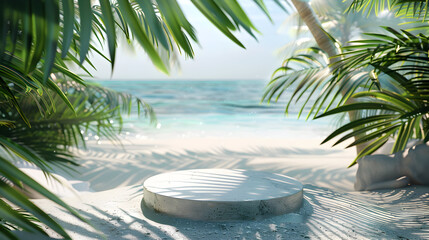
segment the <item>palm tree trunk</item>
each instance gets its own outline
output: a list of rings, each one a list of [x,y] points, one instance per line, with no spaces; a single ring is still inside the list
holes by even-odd
[[[309,4],[305,2],[298,0],[291,0],[301,18],[309,29],[319,47],[327,53],[330,58],[338,54],[337,49],[330,39],[329,39],[324,31],[318,18]],[[333,63],[333,60],[331,58],[330,63]]]
[[[339,53],[335,45],[325,32],[317,16],[314,12],[310,5],[306,2],[298,0],[290,0],[296,9],[301,18],[309,29],[319,47],[328,54],[329,58],[329,63],[331,64],[335,63],[341,59],[333,56],[339,55]],[[360,144],[356,146],[357,153],[364,149],[366,145],[364,144]],[[349,111],[349,116],[350,120],[355,120],[356,118],[354,113]],[[345,103],[351,103],[356,102],[350,97]]]

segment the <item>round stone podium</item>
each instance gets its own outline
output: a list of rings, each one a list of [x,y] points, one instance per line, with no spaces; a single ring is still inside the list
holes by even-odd
[[[219,221],[226,220],[247,220],[278,215],[296,211],[301,207],[303,196],[303,185],[295,179],[283,175],[257,171],[220,169],[196,169],[164,173],[148,178],[143,185],[144,189],[143,204],[157,212],[176,217],[197,220]]]

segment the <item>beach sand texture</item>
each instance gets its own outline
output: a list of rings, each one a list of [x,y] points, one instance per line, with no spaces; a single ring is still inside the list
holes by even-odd
[[[356,168],[345,168],[355,156],[354,149],[346,150],[320,145],[321,139],[316,138],[312,139],[224,138],[179,138],[175,139],[125,140],[123,148],[108,144],[89,143],[87,150],[76,150],[82,165],[78,169],[81,174],[72,176],[59,172],[68,179],[76,179],[89,182],[94,192],[82,193],[75,197],[63,198],[66,202],[75,207],[84,217],[88,218],[94,228],[79,221],[45,199],[38,199],[33,201],[60,222],[74,239],[101,239],[103,235],[108,239],[429,239],[429,187],[413,186],[401,189],[366,192],[357,192],[352,189]],[[163,172],[199,168],[218,168],[258,170],[283,174],[296,178],[304,184],[304,205],[298,212],[269,218],[247,221],[213,222],[196,221],[166,217],[153,212],[142,206],[142,183],[149,177]],[[36,237],[22,234],[22,238],[36,239]]]

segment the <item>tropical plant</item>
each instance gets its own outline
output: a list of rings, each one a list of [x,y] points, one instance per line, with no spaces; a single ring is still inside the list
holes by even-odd
[[[350,95],[350,91],[346,91],[340,88],[338,92],[336,87],[340,84],[333,79],[329,67],[330,58],[334,57],[334,50],[330,55],[322,49],[315,46],[314,41],[308,41],[309,47],[303,47],[302,41],[299,40],[299,46],[291,55],[286,58],[281,67],[274,72],[272,80],[268,85],[262,99],[270,102],[274,95],[276,101],[284,94],[284,90],[292,88],[296,86],[287,104],[285,112],[287,115],[290,105],[294,102],[302,101],[299,117],[312,101],[313,95],[317,95],[314,100],[314,104],[310,109],[305,119],[309,119],[313,114],[315,116],[325,107],[329,108],[338,98],[343,97],[339,102],[340,104],[347,100]],[[321,30],[326,31],[323,37],[330,41],[333,46],[339,47],[348,44],[349,41],[357,37],[364,32],[370,30],[381,31],[374,24],[388,21],[392,26],[404,21],[395,19],[388,14],[382,17],[374,17],[368,18],[359,14],[343,14],[347,9],[347,4],[333,0],[316,0],[311,2],[314,11],[320,21]],[[298,29],[296,37],[300,39],[305,36],[302,24],[294,27]],[[351,90],[352,92],[360,85],[365,83],[361,77],[358,82],[354,76],[354,87]],[[341,85],[348,84],[349,79],[345,79]],[[294,18],[299,18],[296,13],[290,16]],[[355,76],[363,76],[361,74],[357,75],[355,72]]]
[[[81,0],[76,3],[72,0],[56,1],[27,1],[1,1],[1,21],[0,30],[3,34],[0,47],[1,59],[0,63],[4,94],[14,103],[19,112],[19,107],[14,100],[13,93],[8,84],[12,83],[21,89],[41,91],[47,88],[54,90],[62,97],[61,93],[56,87],[49,75],[53,72],[64,74],[78,82],[83,83],[79,77],[68,71],[66,61],[75,63],[81,67],[84,60],[91,64],[86,56],[89,50],[101,54],[91,43],[91,34],[102,43],[107,39],[111,62],[113,68],[115,59],[116,37],[119,29],[128,40],[136,39],[144,49],[155,65],[163,72],[168,72],[168,68],[158,52],[162,49],[170,52],[176,47],[188,56],[193,57],[191,40],[196,41],[195,31],[184,15],[176,1],[161,1],[157,2],[147,1],[130,2],[126,0],[121,0],[112,3],[107,0],[101,0],[99,6],[92,6],[90,1]],[[241,27],[253,35],[254,27],[238,3],[234,1],[220,1],[216,3],[209,1],[193,1],[194,5],[228,37],[240,46],[244,47],[231,32]],[[255,1],[262,9],[267,10],[261,1]],[[68,102],[64,96],[63,100]]]
[[[19,103],[23,111],[31,123],[31,127],[28,126],[10,104],[3,104],[0,108],[0,114],[4,116],[13,123],[13,126],[0,128],[0,135],[3,141],[31,149],[33,153],[39,156],[49,164],[39,164],[38,167],[43,169],[54,165],[61,167],[73,166],[77,163],[72,160],[73,156],[70,151],[70,147],[74,147],[85,146],[84,136],[90,133],[96,136],[106,138],[119,144],[120,142],[116,135],[122,128],[122,113],[130,114],[132,106],[136,106],[138,115],[144,114],[149,117],[153,124],[156,120],[153,110],[146,102],[125,93],[119,93],[94,84],[90,83],[84,88],[72,81],[57,80],[57,84],[67,97],[74,107],[74,111],[66,104],[62,101],[58,95],[53,95],[51,101],[55,102],[55,110],[43,111],[44,109],[39,106],[39,102],[47,101],[35,100],[32,96],[23,94],[19,99]],[[44,96],[38,96],[40,99]]]
[[[85,70],[83,62],[93,65],[87,56],[90,51],[103,55],[92,43],[91,39],[97,39],[102,46],[106,40],[110,58],[105,57],[114,67],[116,43],[119,33],[131,42],[134,38],[143,48],[157,68],[164,72],[168,72],[168,61],[170,54],[177,50],[189,57],[194,57],[191,41],[197,41],[194,29],[186,18],[177,1],[138,0],[134,1],[124,0],[111,1],[107,0],[100,0],[96,3],[85,0],[17,0],[13,1],[0,1],[0,85],[2,118],[0,122],[1,133],[0,144],[5,153],[0,156],[1,167],[0,196],[8,201],[0,202],[0,237],[5,238],[17,238],[11,230],[15,229],[44,234],[45,230],[33,221],[38,220],[65,238],[70,238],[62,227],[35,205],[24,195],[7,183],[12,183],[18,187],[24,184],[65,208],[76,216],[83,220],[73,209],[10,163],[16,156],[24,160],[35,164],[48,174],[52,164],[66,166],[73,163],[67,147],[82,143],[81,129],[94,129],[114,139],[114,127],[109,120],[116,117],[120,120],[117,107],[100,89],[85,96],[86,92],[76,90],[87,85],[81,78],[69,70],[68,65],[74,64]],[[253,36],[255,28],[239,4],[234,0],[211,1],[203,0],[192,0],[193,5],[226,36],[238,45],[244,47],[232,32],[243,29]],[[62,88],[56,77],[67,79],[68,83],[77,84],[77,86]],[[267,10],[262,0],[253,1],[269,16]],[[49,136],[49,140],[38,141],[41,130]],[[118,102],[126,103],[129,99],[123,99]],[[148,105],[142,107],[150,112]],[[167,52],[167,58],[160,57]]]
[[[86,221],[60,199],[23,173],[12,164],[16,161],[26,161],[36,166],[45,172],[47,177],[51,177],[50,173],[54,166],[68,171],[78,164],[73,157],[70,147],[79,147],[85,144],[84,137],[84,131],[91,131],[101,137],[106,137],[116,141],[116,135],[122,124],[121,111],[129,111],[134,100],[138,110],[142,109],[146,114],[150,115],[152,120],[155,120],[152,108],[139,99],[133,99],[130,95],[118,93],[98,86],[87,85],[85,89],[69,81],[62,81],[57,83],[67,96],[74,108],[74,112],[58,95],[53,95],[51,101],[55,102],[55,110],[44,111],[39,105],[39,100],[35,101],[34,96],[23,94],[17,96],[18,102],[27,119],[32,124],[30,128],[11,104],[1,104],[0,109],[0,114],[12,122],[10,126],[0,128],[0,143],[5,151],[0,158],[2,165],[0,173],[3,177],[1,183],[0,191],[2,197],[6,198],[8,202],[3,201],[1,207],[9,210],[1,215],[3,228],[0,232],[4,238],[13,238],[12,230],[17,229],[44,234],[44,230],[39,225],[32,223],[36,220],[40,221],[64,237],[68,236],[62,228],[46,214],[29,201],[19,190],[24,184],[56,203],[65,208],[82,220]],[[15,211],[10,202],[26,211],[19,210]]]
[[[427,105],[427,85],[425,84],[428,67],[427,62],[427,51],[425,52],[428,37],[423,34],[413,35],[410,31],[404,30],[398,31],[394,29],[384,27],[389,34],[365,34],[371,39],[350,42],[351,46],[344,47],[341,56],[342,60],[334,64],[334,76],[342,78],[358,70],[364,69],[368,71],[367,79],[376,87],[367,92],[356,93],[351,97],[365,103],[346,105],[325,113],[321,117],[337,112],[354,111],[359,110],[363,115],[360,120],[353,121],[334,132],[325,141],[337,135],[344,134],[353,128],[352,132],[342,137],[339,142],[352,135],[362,134],[360,138],[350,145],[366,142],[370,142],[358,155],[351,165],[355,164],[357,159],[375,151],[380,147],[390,138],[395,138],[395,143],[391,151],[393,153],[404,149],[411,138],[421,139],[428,142],[427,117],[428,112]],[[379,13],[382,7],[386,6],[397,16],[412,18],[425,18],[427,13],[427,5],[425,1],[387,1],[386,5],[383,5],[384,1],[353,1],[348,11],[361,11],[370,14],[373,10],[375,14]],[[429,27],[424,23],[419,27],[414,27],[409,30],[424,29]]]
[[[429,98],[427,81],[429,72],[428,55],[428,36],[423,34],[415,35],[405,30],[400,32],[390,28],[386,28],[389,34],[366,34],[372,38],[364,40],[352,41],[351,45],[343,48],[344,52],[339,56],[343,58],[334,65],[335,70],[334,76],[341,79],[362,69],[366,69],[368,73],[365,77],[372,87],[368,87],[366,91],[354,93],[351,97],[359,101],[353,104],[346,104],[326,112],[318,117],[344,112],[357,111],[361,112],[361,118],[350,122],[338,129],[327,138],[325,142],[339,135],[345,135],[337,143],[342,142],[353,136],[361,135],[358,139],[348,146],[353,146],[366,142],[370,142],[358,155],[351,165],[355,164],[357,159],[374,152],[391,138],[396,140],[391,150],[392,154],[405,149],[409,140],[413,138],[421,139],[426,143],[429,139],[428,119],[429,109],[428,102]]]
[[[323,30],[320,24],[312,29],[320,35],[313,34],[318,42],[321,49],[311,48],[305,53],[301,53],[287,59],[282,67],[278,69],[264,96],[270,99],[277,94],[277,98],[289,87],[296,83],[296,87],[291,96],[289,104],[295,99],[300,100],[306,93],[310,93],[303,105],[307,104],[311,96],[316,95],[314,103],[307,116],[316,118],[341,113],[349,113],[350,122],[339,128],[326,138],[323,143],[341,135],[343,136],[333,145],[355,138],[347,147],[362,146],[358,151],[357,157],[349,166],[355,165],[357,159],[372,153],[382,146],[390,138],[395,138],[395,143],[391,152],[403,150],[410,138],[418,138],[428,142],[427,116],[428,112],[427,99],[427,53],[427,36],[423,34],[414,35],[410,32],[405,30],[397,31],[392,28],[384,28],[389,34],[371,33],[364,34],[370,39],[353,41],[335,52],[335,46],[341,46],[326,32],[322,34]],[[418,1],[410,6],[409,1],[388,1],[386,6],[383,1],[362,0],[352,2],[348,11],[356,10],[379,13],[387,6],[398,16],[415,17],[426,16],[424,12],[427,7],[425,3]],[[307,7],[306,3],[297,3]],[[307,26],[312,22],[307,20]]]
[[[287,112],[291,103],[296,99],[295,104],[305,96],[299,115],[299,117],[308,104],[312,102],[310,99],[317,96],[312,107],[307,115],[307,119],[313,114],[319,113],[323,107],[327,107],[325,110],[332,106],[334,102],[344,103],[355,101],[349,97],[350,92],[357,89],[362,81],[360,73],[357,81],[351,83],[355,78],[336,79],[332,78],[330,65],[339,60],[337,56],[340,52],[341,42],[337,40],[326,31],[319,20],[319,17],[306,1],[292,0],[292,2],[302,20],[305,24],[319,47],[312,47],[304,49],[298,49],[296,53],[284,61],[283,65],[274,72],[272,80],[268,85],[262,99],[269,102],[276,94],[276,101],[280,98],[287,88],[296,87],[292,94],[286,109]],[[338,7],[331,9],[331,14],[326,13],[329,10],[321,11],[321,18],[326,21],[333,21],[340,26],[333,29],[340,29],[338,36],[341,36],[343,42],[350,39],[355,34],[364,31],[365,27],[357,31],[352,31],[351,25],[358,16],[348,17],[343,17],[339,12],[343,11],[347,8],[337,5],[342,3],[331,3]],[[349,116],[352,120],[357,117],[356,112],[349,112]],[[362,151],[363,145],[357,145],[357,152]],[[343,87],[337,88],[341,82]],[[320,6],[320,1],[316,1]]]
[[[396,16],[401,17],[405,16],[417,19],[426,19],[428,12],[428,6],[427,1],[423,0],[352,0],[347,12],[353,11],[356,12],[361,12],[366,15],[375,14],[379,14],[387,8],[389,11],[394,12]]]

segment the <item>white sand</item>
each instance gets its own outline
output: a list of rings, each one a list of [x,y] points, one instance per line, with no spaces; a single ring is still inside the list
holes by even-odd
[[[89,182],[94,192],[81,193],[79,197],[68,197],[63,200],[77,208],[82,215],[88,218],[97,231],[71,217],[63,210],[44,199],[33,200],[40,206],[58,220],[75,239],[100,239],[103,234],[108,239],[306,239],[429,239],[429,187],[414,186],[401,189],[370,192],[353,192],[353,184],[356,168],[345,168],[353,159],[355,155],[354,149],[346,150],[319,145],[322,139],[299,139],[293,140],[260,138],[234,139],[200,139],[165,139],[124,142],[124,149],[107,144],[90,144],[88,150],[77,150],[82,166],[78,168],[81,174],[72,176],[59,172],[62,176]],[[219,168],[259,170],[288,175],[301,181],[304,185],[304,205],[299,212],[260,220],[232,222],[202,222],[164,217],[142,207],[142,184],[148,177],[162,172],[197,168]],[[23,238],[35,238],[23,234]]]

